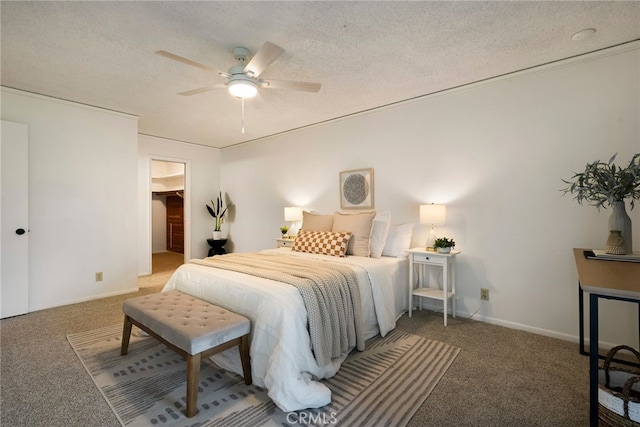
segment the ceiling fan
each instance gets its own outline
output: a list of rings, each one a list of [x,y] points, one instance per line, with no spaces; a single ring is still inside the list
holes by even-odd
[[[233,54],[240,64],[231,67],[228,72],[223,72],[175,54],[162,50],[156,51],[155,53],[173,60],[184,63],[227,78],[227,82],[212,86],[204,87],[179,93],[181,95],[188,96],[226,87],[232,95],[242,99],[254,97],[260,89],[286,89],[310,92],[318,92],[321,87],[320,83],[263,79],[259,77],[265,69],[280,57],[285,52],[282,48],[270,42],[265,42],[247,64],[246,62],[250,54],[249,49],[242,47],[233,48]]]

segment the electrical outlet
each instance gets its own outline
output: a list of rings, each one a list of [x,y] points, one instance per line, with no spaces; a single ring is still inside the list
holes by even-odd
[[[98,282],[99,282],[103,280],[103,272],[96,272],[95,275],[95,281]]]
[[[489,289],[487,288],[481,288],[480,291],[480,296],[481,300],[489,301]]]

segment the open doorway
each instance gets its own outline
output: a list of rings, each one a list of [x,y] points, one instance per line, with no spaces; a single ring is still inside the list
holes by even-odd
[[[186,163],[179,162],[151,159],[151,259],[152,275],[159,274],[170,274],[180,265],[184,263],[186,255],[185,246],[186,227],[185,202],[185,181]]]

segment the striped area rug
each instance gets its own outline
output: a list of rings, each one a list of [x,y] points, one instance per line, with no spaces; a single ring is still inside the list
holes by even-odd
[[[123,426],[215,426],[234,427],[322,425],[355,426],[405,426],[444,374],[459,352],[459,348],[395,330],[384,338],[376,337],[367,341],[366,350],[349,356],[338,373],[333,378],[322,381],[332,390],[332,403],[322,408],[286,413],[280,410],[268,397],[264,389],[255,385],[246,386],[239,375],[219,368],[207,359],[202,365],[198,401],[198,415],[189,419],[182,413],[185,408],[186,361],[153,338],[142,336],[135,327],[127,356],[119,356],[122,325],[113,326],[68,336],[69,342],[97,386]]]

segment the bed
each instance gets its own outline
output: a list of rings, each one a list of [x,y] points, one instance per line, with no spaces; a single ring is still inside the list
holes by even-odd
[[[255,384],[266,388],[271,399],[285,412],[325,406],[331,402],[331,391],[318,380],[331,377],[339,370],[341,364],[348,355],[348,351],[323,363],[319,363],[313,352],[308,323],[308,314],[300,291],[289,284],[267,278],[209,266],[206,262],[194,260],[179,267],[165,286],[164,290],[174,289],[223,307],[247,317],[251,322],[251,359],[253,380]],[[377,258],[355,255],[339,257],[316,253],[295,251],[290,248],[278,248],[258,252],[264,256],[275,255],[302,262],[309,260],[341,264],[354,272],[361,305],[363,335],[366,340],[378,334],[384,336],[395,327],[396,321],[407,308],[408,259],[404,256],[381,256]],[[223,368],[238,373],[243,372],[237,352],[228,351],[213,357],[214,362]]]

